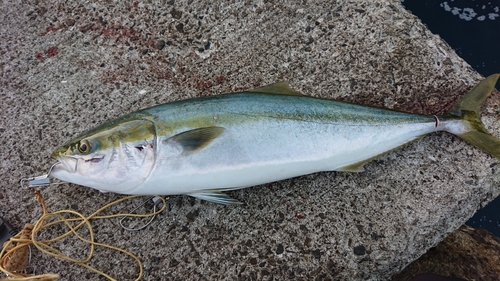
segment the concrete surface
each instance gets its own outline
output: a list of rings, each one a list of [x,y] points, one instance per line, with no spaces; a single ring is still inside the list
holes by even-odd
[[[30,191],[20,189],[19,181],[22,177],[44,174],[53,162],[49,154],[63,142],[104,121],[141,108],[175,100],[247,89],[283,80],[304,94],[419,113],[441,114],[479,80],[480,76],[451,50],[439,37],[432,34],[397,1],[215,1],[172,0],[168,1],[34,1],[2,1],[0,13],[1,102],[0,106],[1,162],[0,201],[3,217],[17,228],[40,217],[41,211]],[[368,164],[364,173],[320,173],[234,192],[229,195],[247,204],[235,207],[218,205],[182,196],[171,197],[168,208],[148,229],[135,233],[125,231],[118,227],[118,220],[100,221],[95,224],[99,241],[125,248],[137,254],[144,263],[146,280],[384,280],[400,270],[467,220],[478,209],[500,194],[500,162],[448,133],[431,135]],[[85,187],[65,184],[42,189],[50,210],[71,208],[87,214],[120,196],[100,193]],[[35,254],[36,271],[59,273],[66,280],[100,279],[96,275],[76,265]],[[105,250],[99,250],[93,264],[122,280],[130,280],[137,271],[132,261]],[[484,108],[484,121],[488,130],[500,137],[500,95],[496,92]],[[84,249],[69,240],[60,246],[66,253],[79,255]]]

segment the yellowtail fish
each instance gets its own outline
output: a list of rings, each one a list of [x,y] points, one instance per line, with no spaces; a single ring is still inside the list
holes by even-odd
[[[58,162],[53,168],[51,175],[61,180],[106,191],[124,194],[157,195],[171,195],[184,194],[218,203],[231,204],[240,203],[221,192],[248,187],[321,171],[361,171],[363,164],[387,152],[416,140],[426,134],[438,131],[447,131],[500,159],[500,140],[487,132],[480,119],[480,106],[493,89],[500,74],[495,74],[483,80],[457,103],[443,116],[419,115],[305,96],[289,88],[286,83],[279,83],[243,92],[178,101],[141,110],[121,117],[82,134],[56,150],[52,155]]]

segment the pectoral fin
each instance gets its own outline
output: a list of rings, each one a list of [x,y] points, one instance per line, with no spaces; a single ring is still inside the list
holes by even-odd
[[[223,127],[211,126],[213,127],[207,127],[195,129],[183,132],[163,141],[164,143],[173,142],[177,143],[182,149],[183,153],[190,153],[204,148],[215,139],[223,133],[224,129]]]
[[[189,195],[200,199],[205,200],[216,203],[228,205],[239,205],[243,203],[239,201],[230,197],[226,194],[216,190],[207,190],[202,192],[187,194]]]

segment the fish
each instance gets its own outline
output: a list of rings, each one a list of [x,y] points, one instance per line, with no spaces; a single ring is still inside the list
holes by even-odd
[[[500,140],[488,132],[482,123],[480,109],[487,96],[492,92],[500,74],[494,74],[481,81],[446,113],[440,116],[415,114],[306,96],[290,88],[287,83],[281,82],[247,91],[176,101],[133,112],[103,124],[80,135],[55,150],[51,156],[58,160],[51,170],[51,176],[63,181],[93,188],[105,192],[141,195],[187,195],[217,203],[228,204],[241,204],[241,202],[228,196],[224,191],[239,189],[323,171],[363,171],[363,164],[414,141],[429,133],[444,131],[454,134],[495,157],[500,158]]]

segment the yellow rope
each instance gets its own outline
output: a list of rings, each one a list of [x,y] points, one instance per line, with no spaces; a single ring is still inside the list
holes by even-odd
[[[117,281],[109,275],[87,264],[92,258],[96,246],[102,247],[121,252],[127,255],[135,260],[139,267],[139,276],[134,280],[140,280],[143,274],[143,267],[141,262],[137,256],[125,250],[109,245],[95,242],[94,235],[90,220],[111,218],[128,216],[139,217],[148,217],[156,215],[162,212],[166,207],[166,201],[164,197],[159,197],[163,203],[161,208],[157,212],[146,214],[118,214],[97,216],[99,213],[112,206],[127,200],[138,197],[139,196],[128,196],[112,202],[99,209],[89,216],[86,217],[80,213],[70,210],[63,210],[48,214],[45,202],[40,194],[40,190],[36,190],[37,197],[37,201],[41,203],[43,211],[42,217],[36,221],[34,225],[28,225],[20,232],[5,243],[0,255],[0,270],[8,276],[8,279],[0,279],[0,280],[19,281],[29,280],[38,281],[49,281],[58,280],[59,276],[56,274],[44,274],[33,276],[19,272],[26,268],[27,260],[27,250],[29,245],[33,245],[40,251],[48,255],[69,261],[80,265],[111,280]],[[87,258],[82,260],[70,258],[58,250],[48,245],[62,239],[72,234],[80,240],[90,245],[90,250]],[[70,230],[55,238],[42,241],[37,241],[37,233],[47,228],[60,223],[65,224]],[[86,226],[89,232],[90,239],[87,239],[78,234],[77,230],[83,226]],[[57,220],[46,224],[45,221],[54,217]],[[64,218],[69,214],[77,217],[75,218]],[[75,222],[79,222],[76,226],[72,226]]]

